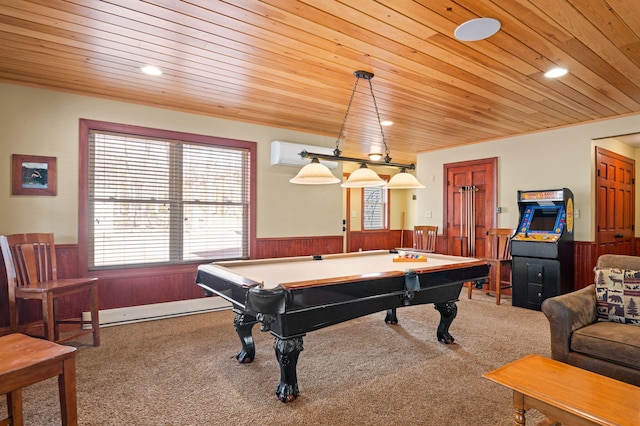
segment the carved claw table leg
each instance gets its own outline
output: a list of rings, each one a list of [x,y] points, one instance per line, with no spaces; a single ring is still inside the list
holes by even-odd
[[[296,399],[299,394],[296,371],[298,358],[300,353],[303,349],[303,338],[301,336],[289,339],[285,339],[275,338],[274,347],[277,359],[280,366],[281,375],[279,384],[276,390],[276,394],[282,402],[290,402]]]
[[[239,313],[236,313],[234,320],[234,328],[241,340],[242,348],[240,352],[236,355],[236,359],[241,363],[251,363],[255,357],[255,346],[252,334],[252,329],[257,321],[255,317],[251,315]]]
[[[455,302],[448,302],[444,303],[436,303],[434,308],[439,311],[441,315],[441,319],[437,329],[437,337],[440,342],[447,344],[453,343],[455,339],[450,335],[448,331],[450,326],[457,314],[457,307]]]

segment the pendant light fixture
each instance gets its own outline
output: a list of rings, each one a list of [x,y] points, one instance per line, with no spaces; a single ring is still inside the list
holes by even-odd
[[[332,184],[340,182],[339,178],[335,177],[329,168],[319,162],[318,158],[313,157],[311,162],[303,167],[294,178],[290,179],[290,183],[313,185],[328,184]]]
[[[345,188],[359,188],[379,186],[383,186],[387,183],[382,179],[372,170],[368,168],[366,164],[362,163],[359,168],[350,174],[348,179],[341,186]]]
[[[415,169],[415,164],[406,164],[392,163],[377,105],[371,82],[375,74],[365,71],[359,70],[354,72],[356,79],[342,124],[336,140],[336,145],[332,155],[312,153],[303,150],[300,154],[301,158],[311,158],[312,162],[302,168],[296,177],[292,178],[289,182],[299,184],[329,184],[338,181],[327,167],[320,163],[318,159],[324,159],[332,161],[360,162],[360,168],[353,172],[341,186],[347,188],[358,188],[380,186],[386,186],[390,189],[424,188],[416,178],[406,171]],[[343,157],[339,145],[360,79],[366,80],[368,84],[384,146],[384,152],[378,160]],[[366,165],[377,165],[400,168],[401,172],[393,176],[388,184]]]
[[[386,187],[389,189],[408,189],[425,188],[425,186],[420,183],[415,176],[409,173],[403,168],[400,172],[395,175],[391,177],[390,181],[387,183]]]

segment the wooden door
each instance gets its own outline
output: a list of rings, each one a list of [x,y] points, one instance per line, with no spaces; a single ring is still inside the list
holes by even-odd
[[[596,243],[598,256],[605,254],[623,254],[630,255],[634,254],[635,200],[635,160],[620,155],[596,146]]]
[[[485,257],[486,245],[486,233],[490,228],[495,227],[496,219],[497,158],[491,158],[444,165],[445,182],[446,186],[444,190],[445,222],[443,232],[448,254],[478,257]],[[469,195],[474,197],[473,205],[470,209],[467,203]],[[469,241],[470,235],[473,241]]]

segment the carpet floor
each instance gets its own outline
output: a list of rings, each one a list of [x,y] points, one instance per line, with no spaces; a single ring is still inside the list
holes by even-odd
[[[481,377],[485,373],[530,353],[550,356],[549,329],[547,320],[541,312],[513,307],[508,297],[498,307],[492,298],[479,291],[468,301],[465,289],[458,304],[458,314],[450,329],[456,341],[449,345],[440,344],[435,337],[440,314],[429,304],[398,309],[399,325],[385,325],[383,311],[307,334],[298,364],[299,399],[285,405],[274,396],[279,377],[279,368],[273,351],[273,336],[254,327],[257,354],[253,364],[238,364],[234,357],[241,347],[233,327],[233,314],[230,310],[110,327],[101,329],[102,346],[90,347],[90,335],[69,343],[77,347],[77,391],[79,424],[84,425],[280,425],[513,425],[512,391]],[[60,425],[57,380],[51,379],[26,388],[23,393],[25,425]],[[527,413],[527,420],[534,424],[544,417],[534,410]],[[0,413],[6,412],[6,400],[0,403]]]

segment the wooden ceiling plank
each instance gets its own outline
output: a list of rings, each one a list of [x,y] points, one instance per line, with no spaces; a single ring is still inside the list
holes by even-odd
[[[453,57],[447,52],[431,44],[428,49],[423,45],[421,49],[396,44],[393,51],[375,51],[367,52],[372,57],[378,56],[392,63],[409,67],[420,74],[422,78],[427,77],[454,85],[467,91],[500,103],[509,104],[517,109],[521,108],[524,104],[525,97],[510,88],[505,91],[503,86],[485,78],[479,79],[470,72],[471,68],[475,72],[484,76],[491,76],[495,78],[495,74],[488,73],[485,69],[476,66],[471,62]],[[341,43],[351,43],[357,45],[366,45],[365,40],[375,39],[379,41],[382,37],[370,32],[362,34],[362,29],[343,21],[339,21],[332,25],[335,32],[339,31],[343,38]],[[329,26],[330,20],[325,17],[318,17],[324,26]],[[322,3],[323,9],[334,10],[329,7],[336,4],[331,2]],[[416,68],[414,62],[422,64],[425,68]],[[343,15],[343,8],[332,13]],[[275,4],[278,0],[266,0]],[[530,90],[527,88],[518,88],[524,91]],[[532,103],[529,108],[536,108]],[[300,14],[301,8],[295,10]]]
[[[108,14],[98,12],[92,9],[86,8],[82,9],[78,6],[73,8],[77,12],[91,11],[85,18],[100,16],[101,20],[94,20],[92,25],[91,32],[97,29],[105,34],[110,34],[109,41],[118,41],[133,48],[141,48],[145,45],[150,51],[154,49],[158,50],[160,46],[164,46],[164,50],[176,52],[175,56],[182,55],[194,54],[198,56],[191,56],[192,60],[199,58],[209,59],[208,64],[223,63],[230,60],[227,55],[222,55],[217,52],[207,51],[197,45],[204,46],[208,43],[204,40],[192,41],[185,38],[176,37],[176,33],[168,31],[161,27],[153,26],[144,27],[143,23],[131,20],[129,24],[125,27],[112,24]],[[281,80],[276,82],[281,84],[291,80],[281,68],[289,67],[291,71],[295,69],[290,62],[283,61],[272,67],[265,66],[266,59],[261,57],[262,65],[256,65],[258,72],[267,72],[280,74]],[[82,33],[82,27],[90,27],[73,23],[74,19],[69,18],[69,12],[64,16],[56,16],[56,19],[70,23],[59,27],[75,32]],[[62,7],[70,2],[58,1],[58,9],[53,9],[52,14],[61,14]],[[177,50],[180,46],[188,45],[189,40],[193,50]],[[316,79],[308,79],[304,84],[318,84]],[[303,80],[305,75],[301,75],[298,80]],[[90,33],[84,34],[88,37],[92,37]],[[48,4],[57,0],[48,0]],[[237,52],[244,55],[246,60],[246,53]],[[87,38],[87,42],[91,42],[91,38]],[[139,31],[142,26],[144,31]],[[153,23],[158,25],[157,21]]]
[[[156,0],[133,2],[129,0],[3,0],[0,5],[0,80],[71,92],[335,137],[354,82],[353,69],[365,69],[375,73],[374,89],[381,117],[394,119],[395,125],[384,130],[393,158],[415,159],[415,152],[494,139],[640,111],[640,86],[627,73],[638,68],[640,14],[623,0],[556,0],[555,9],[544,10],[549,0],[375,0],[329,0],[275,1],[235,0],[231,2]],[[346,130],[345,152],[367,154],[371,142],[382,142],[372,105],[366,101],[355,101]],[[488,40],[464,44],[451,36],[458,24],[479,16],[496,16],[503,24],[502,30]],[[557,81],[543,80],[542,73],[549,65],[565,61],[572,73]],[[138,68],[144,61],[161,66],[165,72],[159,79],[141,75]],[[617,71],[618,62],[609,64],[601,49],[619,50],[609,55],[625,62],[625,71]],[[563,21],[577,17],[580,21],[571,26]],[[595,49],[585,40],[596,37]]]
[[[132,56],[134,56],[138,58],[138,59],[142,56],[138,56],[141,54],[137,54],[137,53]],[[263,87],[267,87],[269,86],[265,84]],[[133,68],[137,70],[137,66]],[[286,82],[288,80],[282,80]],[[256,83],[257,86],[260,83]],[[316,93],[319,94],[320,94],[320,92]],[[310,94],[309,96],[311,96]]]
[[[503,73],[508,74],[510,79],[524,87],[528,86],[532,88],[534,87],[536,82],[531,80],[521,81],[518,79],[512,77],[518,75],[518,73],[510,72],[511,68],[505,68],[503,65],[506,65],[506,61],[502,60],[504,64],[501,64],[495,61],[489,62],[487,58],[491,58],[495,52],[489,52],[485,51],[482,55],[469,56],[469,53],[474,51],[465,46],[473,45],[492,46],[492,43],[468,43],[464,44],[453,41],[450,37],[438,36],[430,39],[432,43],[436,40],[440,40],[444,49],[453,53],[463,58],[468,58],[470,63],[474,63],[481,64],[485,61],[488,72],[487,79],[494,73]],[[566,95],[579,103],[588,107],[591,101],[583,96],[579,88],[573,92],[569,91]],[[544,85],[540,85],[542,89],[539,93],[541,94],[540,98],[547,99],[550,91],[545,89]],[[614,108],[619,108],[618,104],[612,103],[612,110],[608,113],[610,114],[615,111],[618,112],[629,112],[629,110],[619,111]],[[491,38],[491,40],[498,40],[500,37],[505,38],[508,36],[503,36],[503,33],[498,33],[497,35]],[[501,58],[509,58],[509,55],[502,54]],[[533,97],[530,93],[524,94],[529,98]],[[594,108],[600,108],[600,106],[594,102]],[[403,13],[410,13],[410,10],[404,9]],[[610,100],[602,98],[602,102],[606,102]],[[518,57],[524,57],[521,51]],[[463,48],[467,49],[467,53],[462,51]],[[598,113],[604,113],[601,109]],[[530,73],[533,68],[529,68]],[[535,71],[539,73],[539,69]]]
[[[56,61],[60,66],[60,72],[69,72],[75,82],[83,82],[90,87],[96,86],[103,76],[110,76],[112,80],[117,74],[113,69],[108,74],[102,74],[103,70],[93,74],[89,73],[85,78],[78,78],[82,73],[81,65],[75,67],[75,63],[67,64],[67,61],[57,57]],[[207,94],[204,90],[199,90],[191,84],[188,84],[178,90],[179,95],[175,95],[175,100],[182,98],[187,95],[195,99],[201,97],[210,103],[215,103],[217,98],[219,102],[228,100],[219,93],[211,93]],[[123,90],[121,96],[125,97],[127,92],[140,86],[139,82],[145,78],[142,74],[137,80],[129,78],[126,74],[118,82],[109,88],[106,93],[118,93]],[[300,114],[304,113],[305,108],[301,105],[300,107],[295,107],[287,106],[285,99],[278,98],[271,101],[271,107],[265,109],[264,115],[273,115],[272,108],[277,108],[280,114],[284,114],[288,108],[291,113]],[[40,66],[38,67],[37,62],[31,62],[28,67],[33,72],[37,72],[39,67],[42,72],[47,72],[49,68],[46,62],[40,61]],[[248,102],[246,103],[239,103],[236,108],[251,106],[257,108],[267,103],[261,102]],[[147,87],[140,93],[135,93],[134,96],[128,96],[133,99],[138,98],[142,95],[142,99],[149,99],[149,91]],[[166,86],[158,83],[158,87],[153,92],[162,93],[167,96],[170,92]],[[323,115],[321,110],[315,109],[311,111],[307,111],[308,117],[316,117],[317,113]],[[31,59],[29,53],[24,53],[20,59],[23,61]],[[216,108],[220,106],[211,104],[211,108]],[[295,102],[295,97],[290,99]],[[221,102],[224,104],[231,104],[226,102]],[[102,95],[106,92],[100,92]]]
[[[424,74],[422,77],[422,80],[424,80]],[[381,74],[376,74],[379,75]],[[450,78],[449,77],[449,79],[450,79]]]
[[[52,50],[50,49],[52,48],[48,47],[45,49],[50,52]],[[474,123],[470,123],[474,125],[476,124]]]
[[[449,86],[446,90],[447,90],[448,94],[449,92],[457,90],[457,88]],[[424,81],[424,78],[425,77],[416,75],[416,79]],[[393,75],[400,75],[400,74],[402,71],[403,70],[398,70],[398,73]],[[468,96],[467,94],[463,94],[462,96],[468,98]],[[548,108],[545,108],[545,112],[548,111]],[[380,75],[382,74],[376,73],[376,75]],[[492,103],[492,105],[495,105],[495,103]],[[430,87],[431,87],[431,85],[427,86]],[[372,59],[375,60],[375,59],[376,58]],[[405,86],[407,85],[405,84],[404,84]]]
[[[593,93],[592,88],[597,88],[607,83],[607,79],[583,63],[575,60],[565,52],[567,51],[565,44],[575,40],[572,36],[558,27],[552,27],[548,21],[538,16],[528,3],[516,1],[504,2],[499,3],[500,8],[492,7],[489,3],[466,0],[459,0],[477,13],[485,16],[492,11],[503,24],[501,31],[490,39],[499,40],[503,45],[505,41],[503,35],[508,33],[510,38],[520,45],[511,47],[518,50],[523,58],[530,57],[532,61],[538,61],[541,68],[539,72],[529,76],[540,83],[543,91],[549,91],[547,80],[541,78],[543,72],[560,63],[566,66],[571,70],[571,74],[580,78],[568,83],[572,90],[563,94],[586,106],[600,104],[605,105],[610,111],[609,113],[596,107],[594,108],[606,117],[613,112],[623,114],[638,108],[638,104],[627,90],[616,90],[598,94],[597,100],[585,99],[583,93]],[[515,16],[527,16],[527,20],[519,20]],[[591,58],[605,65],[601,58]],[[535,46],[535,50],[528,47]],[[568,58],[563,60],[554,58]],[[562,102],[559,98],[555,101]],[[544,58],[544,62],[539,61]]]
[[[547,19],[554,21],[561,25],[569,31],[579,40],[595,52],[606,62],[610,64],[636,85],[640,87],[640,76],[637,72],[637,66],[610,41],[569,2],[558,2],[555,0],[529,0],[539,8],[541,14],[543,12]]]

